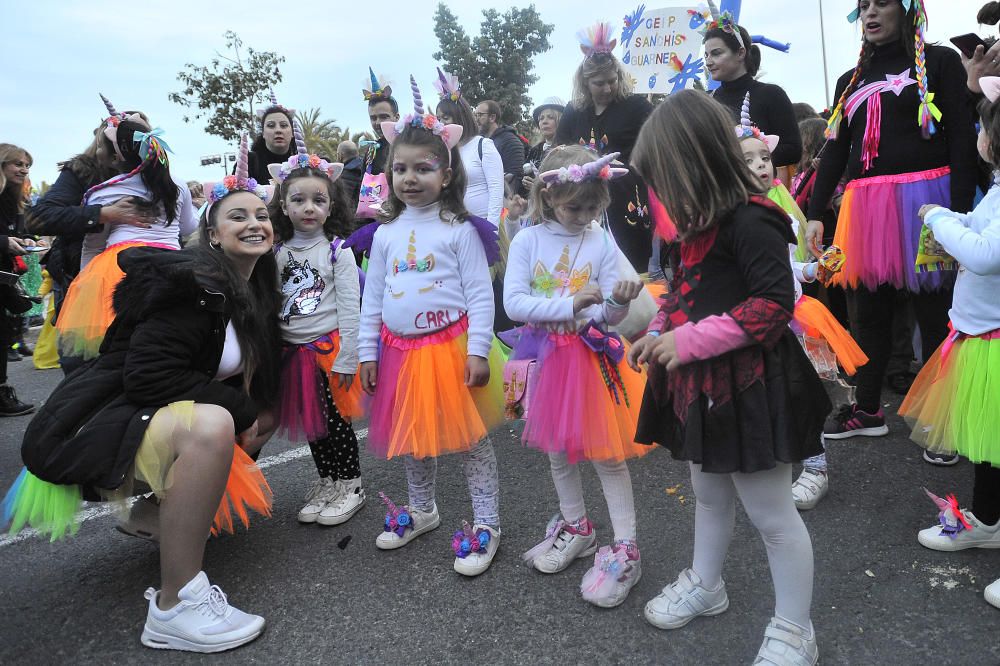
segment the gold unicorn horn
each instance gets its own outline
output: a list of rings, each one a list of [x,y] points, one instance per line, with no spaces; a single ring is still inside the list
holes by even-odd
[[[409,238],[408,251],[406,256],[406,260],[408,263],[415,262],[416,258],[415,237],[415,231],[411,231],[411,234]]]
[[[565,245],[559,260],[554,269],[554,273],[564,272],[568,273],[570,268],[569,265],[570,258],[569,257],[569,246]]]

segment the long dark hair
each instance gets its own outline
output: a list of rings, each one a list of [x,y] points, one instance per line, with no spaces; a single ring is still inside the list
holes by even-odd
[[[219,207],[218,202],[209,209],[207,217],[203,217],[199,229],[199,241],[195,246],[185,249],[196,259],[195,276],[220,286],[231,301],[230,316],[241,349],[245,390],[261,407],[274,404],[278,394],[279,381],[281,338],[277,315],[280,308],[280,293],[277,264],[273,253],[268,252],[257,260],[249,280],[245,280],[236,270],[223,252],[212,247],[209,232],[216,227]]]
[[[395,152],[399,146],[414,146],[426,149],[436,157],[446,166],[449,162],[449,150],[441,138],[425,128],[408,125],[391,145],[386,164],[389,197],[383,207],[383,212],[379,216],[390,221],[398,217],[406,207],[393,190],[393,178],[392,169]],[[469,215],[464,202],[466,186],[466,174],[457,147],[450,150],[450,167],[452,171],[452,181],[442,190],[439,202],[443,213],[447,212],[460,220],[465,220]]]
[[[761,63],[761,52],[759,47],[751,42],[751,37],[746,29],[741,26],[736,26],[746,50],[745,63],[748,73],[752,76],[756,76],[759,71]],[[737,54],[740,48],[744,48],[737,39],[735,35],[719,27],[706,31],[703,40],[703,44],[709,40],[715,38],[721,39],[731,51]]]
[[[302,178],[317,178],[326,182],[331,205],[330,213],[323,225],[324,234],[331,240],[336,236],[346,239],[353,230],[353,215],[342,180],[332,181],[321,171],[308,167],[293,170],[287,178],[277,186],[273,197],[268,205],[269,214],[274,230],[276,241],[287,242],[294,235],[294,225],[281,206],[287,195],[291,183]]]
[[[170,174],[169,163],[161,163],[153,151],[149,151],[145,159],[140,156],[141,141],[135,140],[135,133],[146,131],[146,127],[131,120],[122,120],[118,126],[117,139],[118,148],[123,157],[118,162],[120,172],[133,172],[137,170],[145,186],[152,196],[149,206],[155,210],[162,208],[168,225],[176,218],[178,199],[180,195],[179,189]]]
[[[657,106],[640,131],[630,162],[661,200],[677,228],[681,239],[686,240],[714,226],[721,219],[740,205],[748,203],[752,195],[763,196],[767,191],[746,164],[733,129],[732,118],[728,110],[709,96],[695,90],[684,90],[669,96]]]

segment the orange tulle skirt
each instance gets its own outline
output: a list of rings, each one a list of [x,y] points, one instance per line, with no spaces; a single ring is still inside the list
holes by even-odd
[[[848,332],[821,302],[808,296],[802,296],[796,304],[794,311],[794,320],[809,337],[825,341],[834,353],[838,362],[848,375],[854,375],[859,367],[866,364],[869,359]]]
[[[173,437],[177,428],[190,428],[194,419],[194,401],[180,401],[168,405],[159,411],[167,410],[173,418],[162,421],[173,426],[164,426],[154,418],[147,429],[137,452],[133,469],[134,479],[147,485],[158,497],[163,498],[168,494],[173,483],[173,464],[175,457]],[[272,492],[261,471],[251,457],[239,446],[234,443],[233,458],[226,487],[212,524],[212,534],[216,535],[223,531],[233,533],[237,518],[246,528],[249,524],[249,510],[270,517],[273,497]],[[125,495],[132,494],[132,489],[124,488]]]
[[[91,261],[71,283],[56,320],[56,328],[59,334],[59,348],[63,355],[89,359],[97,356],[107,330],[114,318],[112,303],[115,288],[124,276],[117,263],[118,255],[123,251],[133,247],[146,246],[177,249],[167,245],[138,242],[122,242],[108,247]]]
[[[487,386],[471,388],[465,385],[465,370],[467,359],[467,319],[463,319],[449,327],[431,334],[414,338],[400,337],[383,328],[375,395],[371,405],[367,448],[376,456],[388,458],[405,455],[423,458],[467,451],[504,419],[503,375],[504,355],[501,344],[495,339],[489,355],[490,378]]]

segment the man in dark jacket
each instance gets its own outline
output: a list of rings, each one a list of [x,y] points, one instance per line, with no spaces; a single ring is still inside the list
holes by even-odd
[[[353,141],[343,141],[337,146],[337,160],[345,166],[340,178],[350,199],[352,216],[357,207],[362,180],[365,167],[363,162],[359,156],[358,146]]]
[[[506,181],[518,192],[521,188],[521,183],[523,176],[523,166],[525,162],[525,144],[511,126],[501,125],[501,108],[495,100],[485,100],[477,105],[474,114],[480,135],[492,139],[501,157]]]

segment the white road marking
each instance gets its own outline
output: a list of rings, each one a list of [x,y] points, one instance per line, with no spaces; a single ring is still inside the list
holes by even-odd
[[[301,446],[272,456],[268,456],[258,461],[258,467],[262,470],[284,464],[310,455],[310,450],[308,446]],[[77,525],[114,514],[118,511],[118,506],[114,504],[102,503],[93,503],[93,505],[80,511],[76,518]],[[0,548],[6,547],[40,535],[38,531],[32,528],[25,528],[15,535],[3,535],[0,539]],[[362,428],[356,431],[359,443],[366,439],[368,428]],[[130,498],[127,502],[128,508],[134,503],[135,498]]]

